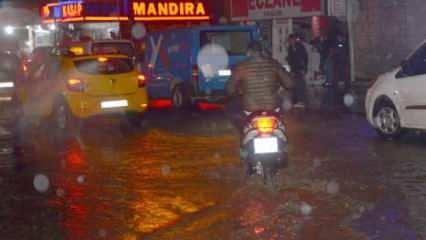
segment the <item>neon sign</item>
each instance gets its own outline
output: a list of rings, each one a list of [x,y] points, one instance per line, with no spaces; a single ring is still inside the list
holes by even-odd
[[[210,18],[207,14],[205,5],[201,2],[184,1],[174,2],[163,1],[147,2],[134,1],[132,7],[134,16],[136,21],[140,20],[145,21],[151,21],[174,20],[209,20]]]
[[[46,18],[50,16],[50,10],[49,6],[44,6],[42,9],[42,17]]]
[[[126,9],[121,8],[114,4],[102,1],[90,1],[76,0],[70,1],[45,4],[41,9],[41,15],[44,23],[64,22],[99,21],[127,21],[133,17],[133,21],[205,21],[210,20],[206,6],[203,2],[187,0],[132,0],[134,1],[124,0]]]
[[[82,3],[75,3],[73,4],[66,4],[62,6],[62,16],[65,18],[74,17],[78,17],[82,16],[83,8],[83,7]]]

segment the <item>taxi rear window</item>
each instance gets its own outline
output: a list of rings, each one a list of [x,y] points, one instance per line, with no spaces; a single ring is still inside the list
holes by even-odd
[[[122,58],[98,58],[94,59],[77,60],[73,62],[79,72],[86,74],[94,75],[99,74],[119,74],[128,73],[133,71],[134,67],[130,59]]]

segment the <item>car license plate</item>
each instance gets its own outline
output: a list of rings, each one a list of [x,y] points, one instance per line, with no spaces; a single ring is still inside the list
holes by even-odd
[[[114,101],[105,101],[101,102],[101,108],[104,109],[119,108],[124,107],[128,107],[128,101],[126,100],[118,100]]]
[[[272,137],[268,138],[258,138],[254,139],[254,150],[255,154],[259,154],[276,153],[278,152],[278,139],[275,137]]]

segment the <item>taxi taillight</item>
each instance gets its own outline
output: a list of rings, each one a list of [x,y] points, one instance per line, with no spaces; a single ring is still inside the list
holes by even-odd
[[[140,75],[139,74],[137,78],[138,80],[138,87],[140,88],[144,88],[146,85],[146,79],[145,75],[141,74]]]
[[[86,89],[85,88],[83,81],[80,80],[75,78],[71,78],[67,80],[67,86],[68,90],[78,92],[82,92]]]

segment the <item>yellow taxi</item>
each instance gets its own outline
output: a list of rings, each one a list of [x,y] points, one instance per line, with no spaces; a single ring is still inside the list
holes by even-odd
[[[18,85],[18,96],[20,100],[24,117],[35,117],[39,120],[49,119],[53,127],[65,130],[73,130],[83,120],[96,115],[117,114],[124,114],[132,124],[139,124],[143,113],[148,109],[148,96],[144,76],[138,73],[132,61],[128,56],[113,54],[105,55],[69,56],[60,56],[52,55],[37,66],[27,79]]]

